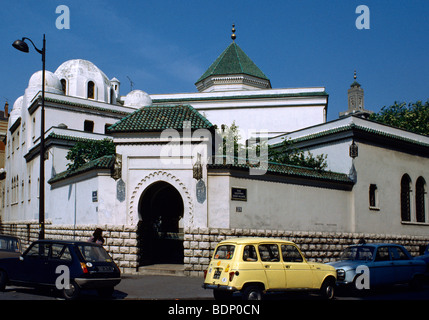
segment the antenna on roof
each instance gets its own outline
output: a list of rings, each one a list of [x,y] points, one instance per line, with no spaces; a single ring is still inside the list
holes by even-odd
[[[134,82],[131,80],[129,76],[127,76],[127,77],[130,82],[130,89],[131,87],[130,91],[133,91]]]

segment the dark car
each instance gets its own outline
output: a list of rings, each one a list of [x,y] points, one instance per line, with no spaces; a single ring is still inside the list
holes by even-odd
[[[397,244],[379,243],[370,243],[366,244],[349,246],[343,251],[339,261],[328,263],[336,268],[337,272],[337,285],[342,286],[346,286],[358,288],[356,283],[359,279],[363,279],[361,275],[365,269],[368,273],[368,288],[381,285],[389,285],[401,283],[408,283],[417,287],[422,283],[423,277],[426,267],[424,262],[413,258],[409,252],[402,246]]]
[[[22,252],[20,239],[16,237],[7,235],[1,235],[0,233],[0,259],[5,258],[15,257],[19,257],[20,256]]]
[[[114,290],[114,286],[118,284],[121,280],[119,269],[104,248],[100,245],[88,242],[53,240],[40,240],[32,243],[28,249],[19,257],[0,259],[0,290],[4,290],[7,284],[11,284],[21,286],[48,286],[60,290],[65,299],[75,299],[79,294],[81,289],[96,289],[100,295],[106,297],[111,296]]]

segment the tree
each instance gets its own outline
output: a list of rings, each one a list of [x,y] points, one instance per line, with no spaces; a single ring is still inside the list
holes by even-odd
[[[388,107],[384,106],[379,113],[371,114],[369,119],[378,122],[410,131],[418,134],[429,135],[429,99],[424,105],[421,100],[414,103],[405,104],[405,102],[399,103],[395,101],[393,105]]]
[[[275,148],[269,146],[269,161],[270,161],[282,164],[293,165],[304,167],[311,168],[318,170],[323,170],[327,168],[327,161],[326,163],[327,155],[322,154],[315,156],[309,151],[306,152],[302,150],[295,147],[290,139],[284,139],[280,146]]]
[[[106,155],[111,155],[115,154],[115,145],[111,139],[106,138],[102,140],[94,140],[80,141],[75,144],[69,151],[66,156],[66,159],[72,161],[67,166],[68,170],[72,171],[77,169],[81,166],[89,161],[99,158]]]

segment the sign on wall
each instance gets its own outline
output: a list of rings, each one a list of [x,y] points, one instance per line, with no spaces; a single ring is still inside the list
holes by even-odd
[[[247,201],[247,189],[243,188],[232,187],[231,190],[231,200],[242,201]]]

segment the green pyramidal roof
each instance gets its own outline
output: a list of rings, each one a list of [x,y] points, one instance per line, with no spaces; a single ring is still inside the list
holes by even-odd
[[[197,83],[210,76],[215,75],[247,74],[248,75],[267,80],[269,80],[268,78],[255,64],[238,45],[233,41],[221,54],[207,70],[197,81]]]

